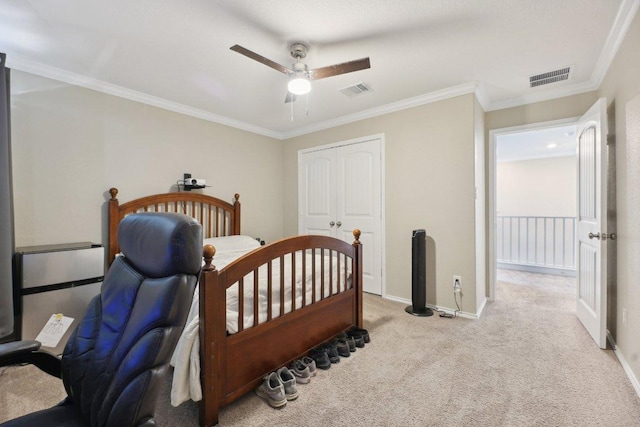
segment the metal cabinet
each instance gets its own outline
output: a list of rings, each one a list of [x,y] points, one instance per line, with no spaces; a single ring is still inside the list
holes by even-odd
[[[72,324],[56,347],[45,349],[56,354],[61,354],[70,334],[85,313],[88,304],[93,297],[99,293],[104,274],[104,246],[87,242],[75,243],[17,248],[14,260],[14,279],[15,295],[19,296],[16,300],[16,310],[20,320],[16,326],[20,329],[19,336],[23,339],[35,339],[53,313],[61,313],[74,319]]]

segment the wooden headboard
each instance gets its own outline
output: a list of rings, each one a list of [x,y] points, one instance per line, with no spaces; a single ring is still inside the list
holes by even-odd
[[[235,194],[233,204],[212,196],[189,192],[177,192],[152,195],[132,200],[126,203],[120,204],[117,198],[118,188],[110,188],[108,233],[109,243],[108,263],[110,264],[120,250],[117,239],[117,231],[119,223],[126,215],[139,212],[174,212],[181,213],[191,216],[201,223],[203,230],[203,238],[226,236],[240,234],[241,214],[241,206],[239,200],[239,194]]]

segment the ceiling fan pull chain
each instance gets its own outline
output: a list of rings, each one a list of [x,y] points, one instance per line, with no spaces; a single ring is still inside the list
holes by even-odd
[[[309,114],[309,100],[310,94],[307,94],[306,97],[306,116],[310,115]]]
[[[293,124],[294,120],[294,113],[293,104],[295,103],[291,102],[290,101],[291,115],[291,121]]]

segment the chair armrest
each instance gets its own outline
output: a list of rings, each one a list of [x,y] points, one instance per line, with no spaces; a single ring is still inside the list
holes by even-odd
[[[50,375],[61,378],[61,362],[59,358],[52,354],[44,351],[39,351],[41,343],[37,341],[15,341],[6,343],[0,344],[0,367],[5,366],[19,364],[32,364]]]

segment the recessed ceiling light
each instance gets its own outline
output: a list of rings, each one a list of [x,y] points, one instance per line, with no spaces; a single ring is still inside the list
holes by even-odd
[[[547,145],[547,148],[556,148],[557,146],[557,144],[555,143],[551,143]]]

